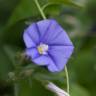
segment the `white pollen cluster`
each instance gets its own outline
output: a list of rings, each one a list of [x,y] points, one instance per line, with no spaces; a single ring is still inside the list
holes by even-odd
[[[42,54],[47,54],[48,48],[49,46],[46,44],[41,43],[37,48],[39,53]]]

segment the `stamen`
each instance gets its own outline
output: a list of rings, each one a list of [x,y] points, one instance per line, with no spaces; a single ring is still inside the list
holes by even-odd
[[[47,54],[48,49],[48,45],[47,44],[43,44],[41,43],[37,48],[39,53],[42,54]]]

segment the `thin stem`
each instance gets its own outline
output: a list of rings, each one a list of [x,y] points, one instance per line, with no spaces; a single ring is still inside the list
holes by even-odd
[[[65,73],[67,81],[67,91],[69,94],[69,76],[66,64],[65,66]]]
[[[15,83],[14,86],[14,96],[19,96],[19,89],[17,88],[19,88],[17,83]]]
[[[38,0],[34,0],[34,1],[37,6],[38,10],[39,10],[41,15],[42,15],[43,19],[46,19],[46,17],[42,9],[41,8],[39,3]]]
[[[43,11],[45,7],[46,9],[46,6],[51,5],[49,4],[45,6],[42,7],[44,8],[41,8],[39,3],[38,0],[34,0],[35,4],[36,2],[37,7],[40,12],[42,17],[44,18],[42,19],[47,19]],[[67,67],[65,64],[65,71],[67,82],[67,91],[69,94],[69,79]]]

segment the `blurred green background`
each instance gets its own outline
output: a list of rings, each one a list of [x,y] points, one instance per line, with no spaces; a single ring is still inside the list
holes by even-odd
[[[44,68],[38,68],[36,69],[36,73],[31,74],[31,76],[27,76],[27,77],[23,74],[25,77],[22,79],[15,81],[10,81],[8,77],[13,78],[14,77],[14,73],[11,74],[10,72],[17,72],[17,75],[22,70],[17,71],[18,67],[18,64],[21,62],[21,58],[15,58],[19,53],[23,52],[25,48],[22,36],[24,29],[31,23],[39,20],[43,20],[34,2],[34,0],[0,0],[0,96],[56,96],[46,89],[45,88],[43,84],[41,84],[41,80],[42,82],[45,80],[49,80],[53,82],[62,88],[66,89],[66,80],[64,71],[59,73],[53,74],[47,72],[46,73]],[[75,47],[75,48],[74,52],[67,65],[68,65],[69,76],[70,80],[70,95],[73,96],[96,96],[96,0],[39,0],[40,5],[42,6],[43,10],[48,18],[55,18],[67,32],[72,40]],[[24,64],[19,66],[19,67],[22,66],[23,70],[27,65],[31,68],[35,69],[30,64],[23,62]],[[9,73],[9,77],[8,76]]]

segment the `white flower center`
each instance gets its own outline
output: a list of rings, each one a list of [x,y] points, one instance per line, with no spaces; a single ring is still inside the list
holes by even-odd
[[[47,54],[48,48],[49,46],[46,44],[41,43],[37,48],[39,53],[42,54]]]

